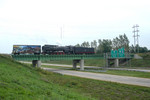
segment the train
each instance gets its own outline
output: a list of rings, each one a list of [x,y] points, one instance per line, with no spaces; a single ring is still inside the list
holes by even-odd
[[[39,54],[46,55],[62,55],[77,54],[95,54],[94,49],[95,48],[82,47],[70,46],[66,46],[50,45],[43,45],[45,46],[37,45],[13,45],[13,49],[12,54],[17,55],[24,55],[22,54],[31,55],[41,55]]]

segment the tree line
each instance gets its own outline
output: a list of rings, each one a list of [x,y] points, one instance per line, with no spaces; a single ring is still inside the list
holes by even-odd
[[[124,35],[119,35],[118,37],[111,39],[113,40],[109,39],[100,39],[96,40],[98,41],[94,40],[91,42],[85,41],[81,44],[78,44],[75,46],[80,47],[90,47],[95,48],[95,52],[99,54],[100,53],[106,53],[111,51],[112,50],[118,50],[120,48],[124,48],[126,53],[127,52],[133,53],[137,52],[138,45],[134,47],[133,45],[131,46],[129,46],[130,41],[129,40],[127,36],[125,35],[127,34],[122,34]],[[139,53],[148,52],[148,51],[147,47],[140,47],[139,45]]]

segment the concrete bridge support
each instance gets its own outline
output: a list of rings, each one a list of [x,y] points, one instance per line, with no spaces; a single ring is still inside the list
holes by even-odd
[[[80,61],[80,70],[84,70],[84,60],[82,58]]]
[[[115,59],[115,67],[119,67],[119,59]]]
[[[106,59],[106,67],[111,67],[111,63],[115,64],[114,65],[114,67],[119,67],[119,59],[115,58],[116,59]]]
[[[127,66],[130,66],[130,59],[132,58],[109,58],[111,59],[106,59],[106,67],[114,67],[125,66],[123,67]]]
[[[80,61],[78,60],[73,60],[73,68],[76,69],[77,67],[77,63]]]
[[[73,68],[76,69],[77,67],[77,63],[80,63],[80,70],[84,70],[84,60],[82,59],[80,60],[73,60]]]
[[[33,67],[41,67],[41,61],[39,60],[33,60],[32,63]]]

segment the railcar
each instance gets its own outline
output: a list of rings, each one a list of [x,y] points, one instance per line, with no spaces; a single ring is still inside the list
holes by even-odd
[[[41,52],[41,45],[13,45],[13,49],[12,53],[16,55],[16,54],[20,55],[21,54],[40,54]]]
[[[94,48],[79,47],[71,46],[64,46],[50,45],[46,45],[42,46],[42,53],[45,54],[94,54],[95,52],[94,53]]]
[[[70,46],[66,46],[50,45],[46,45],[42,46],[42,50],[41,47],[41,45],[13,45],[13,50],[12,54],[16,55],[19,54],[17,55],[26,54],[30,54],[34,55],[38,54],[51,55],[55,55],[70,54],[94,54],[95,52],[94,53],[94,48],[80,47]]]

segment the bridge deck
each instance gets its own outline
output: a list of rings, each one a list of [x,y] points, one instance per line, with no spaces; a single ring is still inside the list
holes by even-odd
[[[92,54],[90,55],[12,55],[12,58],[16,60],[25,61],[39,60],[43,61],[48,60],[71,60],[86,59],[129,59],[133,58],[132,55],[128,54],[124,54],[126,55],[123,57],[118,57],[120,56],[116,57],[112,57],[111,55],[107,54],[106,53],[105,58],[103,54]]]
[[[111,59],[113,59],[117,62],[115,62],[116,66],[119,66],[119,59],[123,59],[121,58],[125,59],[130,58],[129,56],[127,57],[128,56],[122,57],[112,57],[107,55],[107,53],[104,57],[104,55],[97,54],[93,54],[91,55],[12,55],[12,58],[16,60],[23,61],[32,61],[33,66],[35,67],[37,65],[39,68],[41,65],[41,61],[56,60],[73,60],[73,67],[76,68],[78,62],[79,63],[80,61],[80,69],[83,70],[84,70],[84,59],[106,59],[106,63],[108,67],[109,64],[109,60]]]
[[[39,60],[43,61],[46,60],[69,60],[84,59],[102,59],[105,57],[102,55],[95,54],[93,55],[12,55],[12,58],[16,60],[24,61]]]

